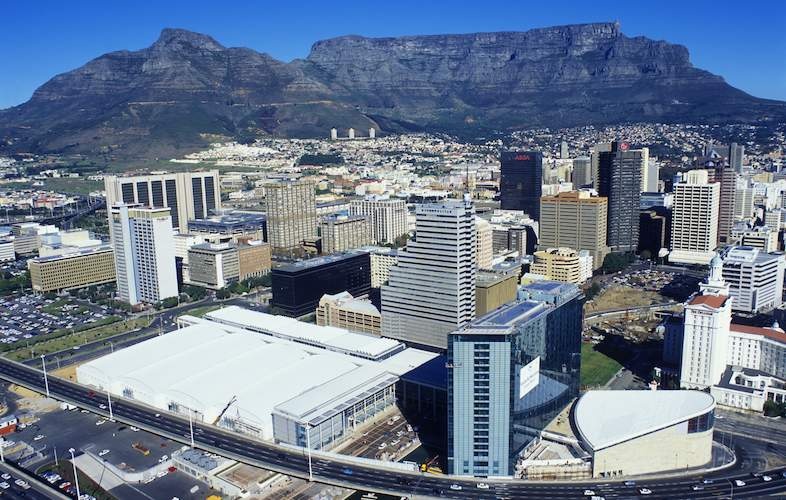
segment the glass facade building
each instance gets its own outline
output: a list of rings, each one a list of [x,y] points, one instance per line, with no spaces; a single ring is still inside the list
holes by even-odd
[[[533,284],[522,288],[519,301],[502,307],[478,319],[450,335],[448,349],[448,469],[450,474],[479,476],[509,476],[513,474],[519,453],[532,442],[553,418],[578,395],[583,297],[576,285],[547,281]]]
[[[500,207],[504,210],[522,210],[534,220],[538,221],[540,217],[540,200],[542,193],[542,156],[540,152],[526,151],[524,152],[503,152],[501,156],[500,187]]]
[[[295,317],[315,312],[321,297],[325,294],[332,294],[347,291],[354,297],[363,297],[369,294],[371,287],[371,268],[369,253],[356,251],[302,261],[276,268],[271,271],[272,289],[271,305],[281,310],[283,314]]]

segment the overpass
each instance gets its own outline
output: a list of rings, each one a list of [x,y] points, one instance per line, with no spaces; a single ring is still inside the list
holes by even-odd
[[[536,482],[497,478],[479,479],[454,476],[441,476],[409,471],[380,462],[363,461],[330,453],[313,452],[312,460],[305,449],[286,447],[231,432],[200,422],[190,422],[187,418],[122,398],[111,400],[112,417],[116,420],[183,443],[214,453],[251,465],[293,476],[328,484],[380,493],[413,497],[442,497],[462,499],[522,498],[539,499],[583,498],[588,490],[599,496],[638,496],[640,487],[650,489],[652,498],[711,498],[733,494],[743,498],[786,492],[786,467],[769,470],[772,481],[741,474],[719,477],[699,491],[693,490],[699,479],[689,476],[640,480],[634,485],[627,485],[620,481],[604,481]],[[0,357],[0,378],[109,418],[108,395],[104,392],[52,376],[45,377],[42,371]],[[734,486],[735,478],[746,482],[744,486]],[[486,482],[488,489],[478,488],[479,482]]]

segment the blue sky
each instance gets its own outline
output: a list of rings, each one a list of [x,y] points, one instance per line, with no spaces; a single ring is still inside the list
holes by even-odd
[[[158,2],[114,0],[38,1],[11,0],[0,4],[0,109],[22,103],[30,97],[34,89],[55,75],[77,67],[93,58],[112,50],[144,48],[154,42],[163,27],[179,27],[209,34],[226,46],[247,46],[285,61],[306,56],[313,41],[345,34],[381,36],[523,30],[553,25],[620,20],[623,32],[629,36],[640,35],[687,45],[694,65],[723,76],[730,83],[756,96],[786,100],[786,1],[768,0],[759,2],[686,0],[646,2],[637,0],[619,1],[500,0],[464,1],[359,0],[235,1],[198,0]]]

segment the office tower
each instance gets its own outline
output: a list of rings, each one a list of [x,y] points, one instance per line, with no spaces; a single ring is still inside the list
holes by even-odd
[[[598,195],[608,198],[607,244],[613,251],[634,252],[638,245],[638,226],[640,195],[640,180],[642,164],[642,159],[645,153],[641,150],[631,150],[627,143],[612,142],[610,151],[598,152]]]
[[[491,269],[493,262],[493,230],[491,224],[486,220],[476,216],[475,219],[476,245],[476,261],[478,269]]]
[[[476,247],[474,208],[470,199],[466,197],[463,201],[447,200],[439,203],[418,205],[416,212],[416,226],[415,239],[398,252],[398,264],[391,268],[388,284],[382,286],[381,295],[383,336],[441,349],[447,348],[447,334],[474,319],[475,307]]]
[[[316,237],[318,220],[316,213],[315,182],[306,180],[272,182],[265,184],[266,196],[265,202],[267,219],[268,239],[274,254],[287,254],[299,247],[305,240]]]
[[[750,247],[728,247],[723,256],[723,279],[729,286],[733,310],[755,313],[767,312],[778,307],[782,304],[782,293],[784,281],[784,270],[786,266],[786,259],[782,253],[766,253],[759,249]]]
[[[448,348],[448,474],[480,476],[513,476],[519,453],[539,436],[540,432],[579,392],[579,382],[583,296],[575,285],[545,281],[521,288],[525,299],[504,306],[451,333]]]
[[[314,313],[322,296],[346,291],[354,297],[363,297],[368,295],[371,287],[370,258],[368,252],[353,251],[296,262],[275,268],[271,271],[272,291],[271,305],[286,315],[296,317]]]
[[[476,317],[482,316],[496,309],[505,304],[515,301],[517,297],[519,273],[517,272],[499,273],[490,271],[479,271],[476,277]]]
[[[560,159],[567,159],[569,158],[569,154],[568,145],[566,141],[562,139],[560,146]]]
[[[225,287],[239,279],[239,259],[237,246],[229,243],[203,243],[192,246],[188,251],[189,275],[189,284],[214,289],[220,289]]]
[[[523,152],[502,152],[501,157],[500,182],[500,205],[502,210],[519,210],[524,212],[535,221],[539,220],[540,201],[543,179],[542,156],[540,152],[527,151]]]
[[[593,269],[601,268],[605,257],[609,250],[607,244],[608,200],[604,197],[592,196],[586,191],[561,192],[554,196],[545,196],[541,198],[541,217],[539,243],[540,247],[568,247],[578,250],[586,250],[593,256]]]
[[[649,148],[644,147],[640,150],[642,154],[641,159],[640,188],[640,192],[657,191],[657,186],[654,187],[654,189],[648,189],[649,173],[650,168],[649,153]]]
[[[592,165],[590,157],[580,157],[573,160],[573,169],[571,179],[575,189],[578,189],[582,187],[591,186],[593,182],[592,171]]]
[[[564,247],[560,248],[549,248],[534,252],[534,261],[529,269],[531,273],[544,276],[550,280],[576,284],[582,284],[592,276],[593,264],[591,255],[585,250],[579,252],[570,248]]]
[[[115,281],[115,274],[114,255],[110,245],[98,245],[91,247],[71,247],[63,252],[43,257],[36,257],[28,260],[27,264],[33,290],[40,293],[55,292],[101,284]]]
[[[683,182],[677,183],[674,187],[674,204],[672,212],[671,241],[671,252],[668,259],[672,262],[687,264],[708,264],[715,255],[714,251],[718,243],[718,217],[720,193],[720,183],[708,183],[708,172],[704,170],[693,170],[686,173]]]
[[[13,238],[0,238],[0,262],[16,261],[16,257],[14,249],[14,242]]]
[[[320,326],[330,326],[347,329],[347,330],[379,336],[381,332],[381,315],[378,309],[367,299],[357,299],[347,292],[343,292],[336,294],[324,294],[320,300],[316,312],[316,324]]]
[[[364,216],[358,215],[332,215],[321,218],[319,225],[319,232],[321,237],[322,247],[322,252],[326,254],[340,252],[357,248],[371,244],[370,228],[368,219]]]
[[[111,207],[119,202],[157,208],[171,207],[171,216],[173,227],[184,233],[188,232],[188,224],[189,220],[206,218],[213,211],[221,209],[221,203],[218,170],[203,172],[185,172],[124,177],[112,176],[105,176],[106,206]]]
[[[718,216],[718,239],[720,243],[728,243],[730,239],[730,235],[734,220],[735,201],[737,189],[736,188],[738,175],[736,171],[728,167],[716,166],[714,170],[714,181],[720,184],[720,196]]]
[[[712,260],[710,274],[706,282],[700,285],[701,292],[690,300],[685,306],[684,313],[685,317],[680,387],[685,388],[705,389],[719,382],[726,367],[731,321],[732,299],[729,295],[730,291],[723,279],[723,261],[717,254]]]
[[[744,152],[744,145],[742,145],[732,142],[729,148],[729,167],[737,173],[742,173],[743,162]]]
[[[760,226],[752,227],[744,222],[737,222],[731,232],[731,241],[737,245],[757,248],[767,253],[777,251],[778,249],[778,229],[774,230],[767,226]]]
[[[267,241],[267,224],[265,215],[258,212],[224,211],[220,214],[214,215],[204,219],[193,220],[188,222],[188,233],[200,236],[203,241],[214,243],[227,243],[232,242],[236,243],[241,239],[249,238],[256,240]]]
[[[599,189],[600,154],[606,152],[611,152],[613,143],[599,143],[593,146],[590,157],[591,159],[591,175],[593,183],[593,187],[597,190]]]
[[[175,259],[175,245],[170,212],[170,208],[152,208],[120,203],[111,207],[109,213],[111,242],[114,252],[117,281],[117,292],[120,299],[133,305],[143,302],[153,304],[170,297],[176,297],[178,293]]]
[[[733,214],[734,220],[749,220],[753,217],[754,207],[754,190],[749,187],[740,187],[739,184],[735,190],[734,207],[734,212]]]
[[[270,272],[272,266],[271,257],[271,249],[270,244],[262,241],[249,239],[242,239],[237,248],[238,252],[239,268],[239,280],[243,281],[249,278],[262,276]]]
[[[660,168],[657,162],[648,158],[646,164],[644,164],[642,168],[641,189],[642,192],[659,192],[659,172]],[[642,148],[642,150],[647,150],[647,156],[649,156],[648,152],[648,148]]]
[[[640,233],[639,238],[638,253],[641,254],[648,251],[648,257],[645,253],[644,257],[653,258],[659,257],[660,250],[670,248],[671,228],[671,219],[669,211],[665,208],[661,207],[653,207],[652,209],[640,211],[639,229]]]
[[[398,250],[394,248],[384,247],[367,247],[362,250],[369,252],[371,261],[371,287],[378,289],[389,280],[390,269],[398,263]]]
[[[362,200],[353,200],[350,204],[350,214],[368,217],[371,233],[371,239],[374,244],[395,244],[397,239],[401,236],[407,234],[407,217],[408,213],[405,201],[401,199],[392,199],[386,196],[369,195]]]
[[[55,225],[42,225],[36,222],[24,222],[15,224],[11,227],[11,233],[13,237],[14,252],[18,255],[28,255],[37,253],[41,244],[41,239],[46,235],[57,234],[59,230]]]

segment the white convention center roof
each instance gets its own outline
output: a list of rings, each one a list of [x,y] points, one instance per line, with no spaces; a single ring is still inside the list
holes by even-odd
[[[688,390],[676,391],[655,391],[647,390],[629,391],[597,390],[585,393],[576,404],[574,412],[575,424],[583,441],[596,451],[663,429],[711,411],[715,406],[715,401],[712,396],[704,392]]]
[[[227,413],[260,428],[264,438],[273,438],[271,413],[275,407],[291,400],[286,407],[293,414],[318,412],[320,407],[341,407],[342,398],[350,398],[382,383],[395,383],[396,377],[379,364],[365,359],[305,344],[201,319],[195,324],[123,349],[78,367],[77,374],[79,381],[165,409],[173,402],[201,413],[207,422],[213,422],[234,395],[238,400]],[[267,328],[271,315],[264,315],[253,324]],[[323,327],[303,325],[315,332]],[[231,315],[236,316],[244,309],[237,308]],[[381,339],[359,335],[372,341]]]

